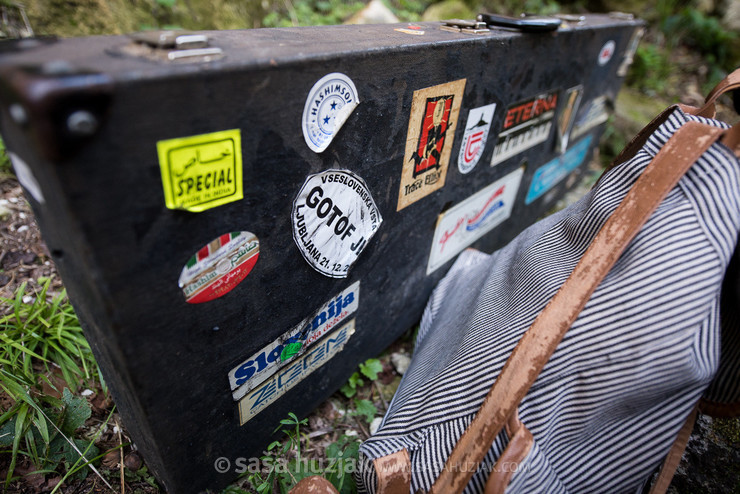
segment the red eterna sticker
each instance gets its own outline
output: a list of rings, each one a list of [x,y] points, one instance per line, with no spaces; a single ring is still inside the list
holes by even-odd
[[[222,296],[229,292],[245,278],[253,268],[259,256],[259,242],[256,236],[250,232],[243,231],[223,234],[203,247],[189,259],[182,271],[178,282],[188,303],[201,303],[213,300]]]

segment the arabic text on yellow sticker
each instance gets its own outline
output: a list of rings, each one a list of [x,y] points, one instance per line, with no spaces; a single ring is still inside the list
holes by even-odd
[[[234,201],[241,200],[243,196],[241,137],[239,128],[194,136],[158,141],[157,146],[166,206],[170,209],[179,209],[194,212],[199,212]]]

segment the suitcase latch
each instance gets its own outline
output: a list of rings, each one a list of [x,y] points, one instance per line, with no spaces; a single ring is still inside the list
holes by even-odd
[[[456,19],[444,20],[444,24],[439,28],[444,31],[445,31],[469,34],[484,34],[490,32],[485,22]]]
[[[148,58],[165,59],[170,61],[191,62],[207,62],[220,59],[224,57],[222,49],[217,47],[210,47],[208,35],[185,31],[165,30],[163,31],[148,31],[132,34],[131,37],[135,42],[133,49],[137,54]]]

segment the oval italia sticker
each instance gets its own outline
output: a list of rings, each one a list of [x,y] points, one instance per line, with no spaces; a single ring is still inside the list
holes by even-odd
[[[358,176],[347,170],[328,170],[308,177],[293,203],[292,215],[293,237],[304,259],[318,272],[332,278],[344,278],[382,222],[382,217],[364,181]]]
[[[351,79],[342,73],[332,73],[323,77],[313,85],[309,93],[305,104],[302,119],[302,129],[306,143],[314,152],[321,153],[326,149],[359,102],[357,90]]]
[[[229,292],[245,278],[253,268],[259,256],[259,242],[256,236],[250,232],[243,231],[223,234],[203,247],[189,259],[182,271],[178,282],[188,303],[196,304],[213,300],[222,296]]]

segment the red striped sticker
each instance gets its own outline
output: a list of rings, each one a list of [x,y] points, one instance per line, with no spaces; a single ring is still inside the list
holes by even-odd
[[[191,257],[183,268],[178,283],[188,303],[202,303],[221,297],[230,291],[246,278],[253,268],[259,256],[259,242],[256,236],[249,232],[241,231],[221,235],[198,250],[196,254]]]

